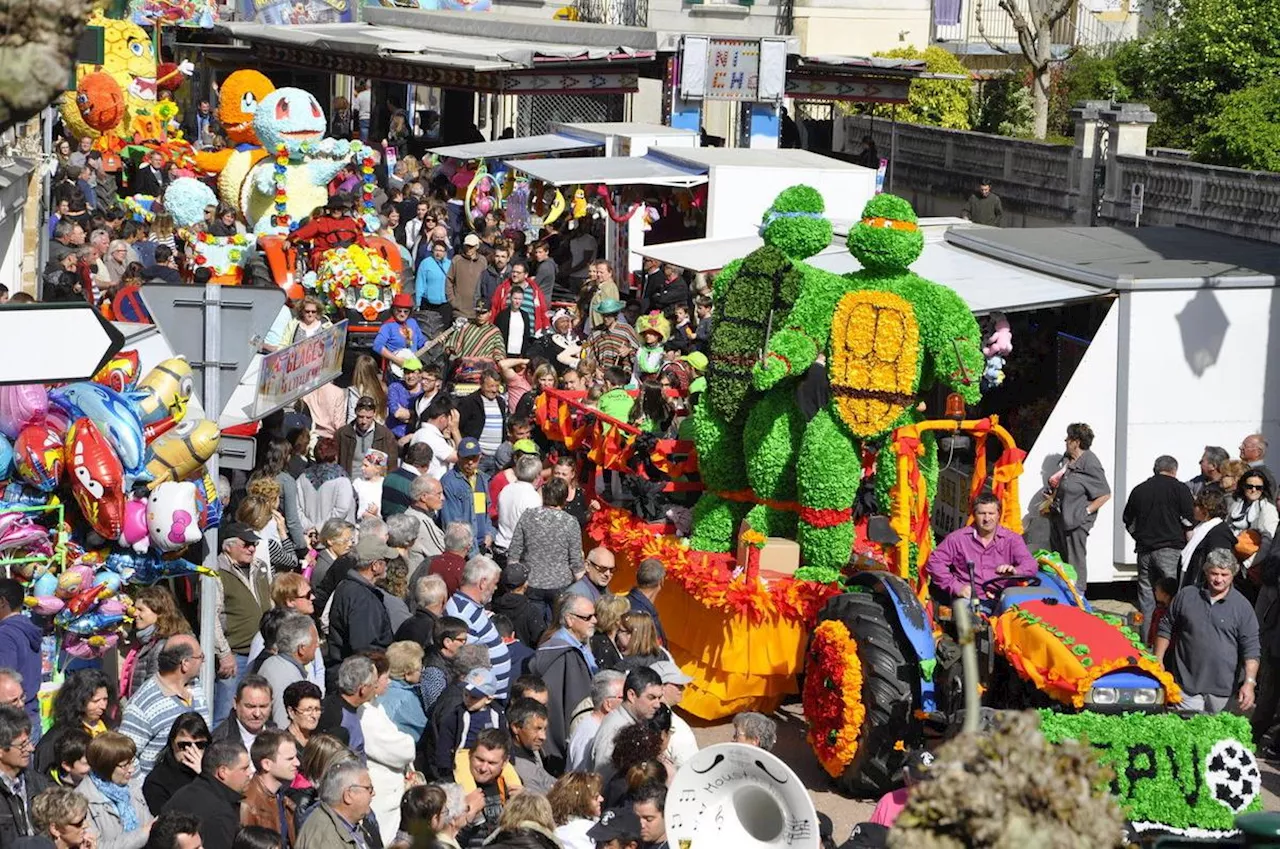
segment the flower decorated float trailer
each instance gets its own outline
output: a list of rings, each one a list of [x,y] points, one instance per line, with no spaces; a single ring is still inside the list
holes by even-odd
[[[771,711],[805,679],[802,695],[812,749],[839,789],[850,794],[874,795],[893,787],[909,752],[930,737],[956,728],[964,690],[948,609],[932,599],[923,565],[934,543],[928,515],[937,475],[936,435],[966,432],[975,440],[974,496],[988,488],[1002,501],[1002,524],[1020,533],[1016,484],[1023,456],[996,418],[966,419],[965,404],[976,402],[986,362],[976,321],[956,294],[909,271],[923,244],[914,213],[904,200],[885,194],[872,199],[847,241],[864,270],[840,277],[803,264],[812,252],[795,233],[779,244],[769,231],[780,220],[820,241],[826,223],[801,191],[789,191],[764,216],[765,247],[729,266],[717,281],[708,395],[699,403],[693,448],[702,483],[689,483],[688,443],[658,444],[555,392],[537,410],[548,435],[600,467],[628,472],[669,493],[702,489],[688,537],[614,507],[596,513],[588,533],[619,555],[614,589],[629,588],[639,560],[655,556],[667,566],[667,582],[656,602],[677,661],[694,678],[682,706],[708,720],[748,709]],[[1050,740],[1088,738],[1117,777],[1111,788],[1139,826],[1212,834],[1230,830],[1236,814],[1260,807],[1260,783],[1247,721],[1236,717],[1185,717],[1176,712],[1182,695],[1170,676],[1123,623],[1093,611],[1075,592],[1070,568],[1051,552],[1040,552],[1041,573],[1031,579],[1000,576],[972,594],[991,599],[980,621],[980,683],[987,709],[1041,709],[1043,731]],[[794,528],[802,565],[790,575],[763,565],[767,536]],[[921,396],[939,383],[951,391],[944,416],[927,418]]]

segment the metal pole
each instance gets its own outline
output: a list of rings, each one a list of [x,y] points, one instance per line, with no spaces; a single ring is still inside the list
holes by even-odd
[[[46,107],[43,111],[41,117],[42,149],[43,157],[40,164],[40,172],[42,184],[40,225],[38,230],[36,280],[36,299],[43,299],[43,274],[48,255],[49,242],[51,238],[47,224],[48,219],[52,213],[51,191],[52,187],[52,176],[47,167],[48,157],[53,156],[53,135],[54,113],[52,107]]]
[[[956,599],[956,603],[953,607],[959,644],[962,652],[962,675],[963,679],[965,712],[962,728],[963,733],[972,733],[978,730],[981,707],[980,686],[978,678],[978,660],[972,625],[972,615],[969,599]]]
[[[220,373],[221,369],[220,328],[221,286],[206,283],[204,303],[204,331],[203,402],[206,417],[216,420],[220,413]],[[200,582],[200,642],[204,657],[201,675],[211,726],[219,718],[213,717],[215,677],[214,638],[214,619],[216,615],[216,582],[220,579],[202,575]],[[207,552],[204,565],[215,572],[218,568],[218,536],[216,528],[206,530],[206,544]],[[206,470],[217,487],[219,459],[216,453],[206,463]]]
[[[894,178],[896,171],[897,153],[896,119],[897,107],[896,103],[892,105],[891,118],[891,134],[890,155],[887,178],[888,190],[890,193],[894,193]]]

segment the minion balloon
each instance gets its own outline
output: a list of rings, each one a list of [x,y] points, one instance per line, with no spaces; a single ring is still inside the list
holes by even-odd
[[[176,424],[185,418],[188,403],[194,387],[191,367],[184,357],[172,357],[161,362],[147,373],[139,383],[137,389],[128,393],[126,397],[137,413],[144,427],[154,426],[170,417]]]

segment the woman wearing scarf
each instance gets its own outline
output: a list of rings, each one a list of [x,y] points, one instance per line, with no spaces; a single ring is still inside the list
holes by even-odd
[[[1228,496],[1218,489],[1205,489],[1195,498],[1194,515],[1197,523],[1182,551],[1180,562],[1182,586],[1199,585],[1203,582],[1203,565],[1210,551],[1220,548],[1233,549],[1236,543],[1236,536],[1227,520],[1229,508]]]
[[[304,470],[298,479],[302,523],[307,528],[322,528],[329,519],[337,519],[354,523],[356,514],[356,497],[351,481],[337,462],[338,448],[336,440],[329,438],[318,439],[313,452],[314,462]]]
[[[142,793],[141,780],[136,773],[136,747],[132,740],[123,734],[107,731],[94,738],[89,745],[85,756],[91,769],[88,775],[75,789],[88,800],[90,822],[97,837],[97,849],[141,849],[147,842],[153,819]]]

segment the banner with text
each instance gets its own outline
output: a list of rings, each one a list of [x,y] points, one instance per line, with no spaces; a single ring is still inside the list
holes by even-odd
[[[242,20],[274,25],[289,24],[349,23],[355,21],[354,0],[239,0]]]
[[[757,99],[759,84],[760,44],[758,39],[741,40],[713,38],[709,40],[705,98],[710,99],[753,101]]]
[[[253,412],[254,418],[260,418],[300,398],[340,376],[347,337],[347,322],[343,321],[310,337],[287,347],[265,355],[261,363]]]

